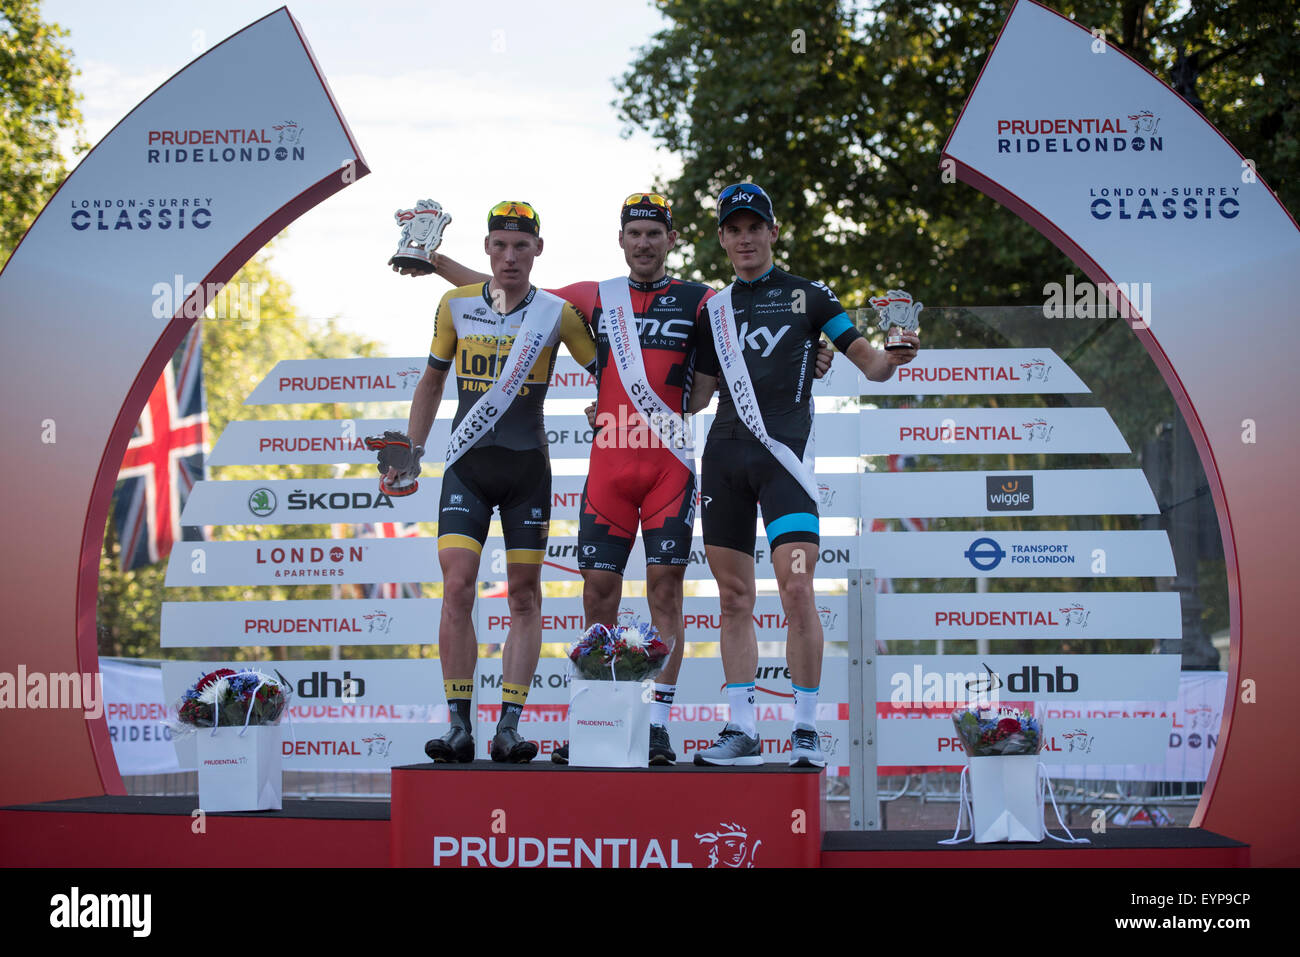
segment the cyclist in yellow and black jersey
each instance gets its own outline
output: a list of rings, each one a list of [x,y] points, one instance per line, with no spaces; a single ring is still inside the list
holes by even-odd
[[[447,733],[426,743],[425,752],[436,762],[469,762],[475,758],[471,705],[478,648],[471,617],[482,549],[494,508],[499,508],[506,551],[506,572],[511,623],[503,656],[502,711],[489,751],[493,761],[523,763],[537,755],[537,744],[522,737],[517,728],[539,658],[541,639],[540,574],[547,543],[551,505],[551,474],[542,407],[560,341],[579,363],[595,373],[596,345],[586,323],[570,303],[529,284],[533,259],[543,250],[537,212],[526,202],[502,202],[489,212],[485,250],[491,262],[492,280],[451,290],[439,303],[427,370],[413,395],[408,430],[412,447],[424,443],[436,414],[447,375],[455,365],[460,400],[448,444],[440,501],[438,549],[444,589],[438,643],[451,724]]]
[[[453,289],[444,295],[438,308],[427,364],[433,369],[447,371],[454,365],[458,383],[459,403],[453,429],[505,370],[514,341],[540,291],[533,286],[515,308],[503,315],[494,308],[488,281]],[[529,372],[525,383],[491,430],[477,440],[474,449],[495,446],[520,450],[546,448],[543,403],[555,362],[558,343],[562,341],[576,360],[594,372],[595,344],[588,327],[574,306],[565,302],[559,322]]]

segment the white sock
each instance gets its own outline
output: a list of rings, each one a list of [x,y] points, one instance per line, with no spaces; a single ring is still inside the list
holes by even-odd
[[[816,721],[819,687],[808,689],[792,685],[794,693],[794,704],[795,708],[794,721],[795,727],[805,727],[816,731]]]
[[[651,724],[666,726],[670,716],[670,710],[678,686],[656,683],[654,687],[654,695],[651,710]]]
[[[755,682],[751,682],[743,684],[726,684],[730,708],[730,722],[738,727],[749,737],[757,737],[755,707]]]

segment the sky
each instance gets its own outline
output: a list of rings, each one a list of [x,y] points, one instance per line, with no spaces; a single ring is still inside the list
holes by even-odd
[[[617,241],[619,205],[626,194],[665,182],[680,170],[680,162],[639,132],[627,139],[612,102],[618,94],[613,81],[625,72],[637,50],[667,23],[647,0],[575,0],[571,2],[446,2],[300,0],[289,4],[372,172],[302,216],[273,247],[273,269],[290,283],[300,315],[319,318],[338,315],[347,327],[383,342],[394,356],[427,353],[436,302],[448,286],[438,277],[402,278],[386,267],[400,234],[392,215],[422,198],[436,199],[453,217],[439,251],[486,272],[482,243],[487,209],[502,198],[533,202],[541,215],[545,247],[532,275],[544,287],[605,278],[627,272]],[[63,41],[73,51],[87,143],[94,144],[142,99],[206,49],[278,7],[270,1],[44,0],[41,15],[71,32]]]

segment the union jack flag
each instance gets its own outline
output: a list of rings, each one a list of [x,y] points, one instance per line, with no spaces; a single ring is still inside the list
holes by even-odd
[[[358,538],[413,538],[419,535],[418,526],[414,523],[387,522],[387,523],[364,524],[359,527]],[[421,584],[417,583],[381,583],[365,585],[366,597],[372,599],[418,598],[422,597]]]
[[[176,540],[202,540],[202,528],[180,526],[180,512],[195,482],[203,477],[207,440],[207,419],[202,370],[202,333],[197,323],[178,349],[152,391],[124,455],[113,500],[114,520],[121,549],[121,567],[124,572],[165,559]]]

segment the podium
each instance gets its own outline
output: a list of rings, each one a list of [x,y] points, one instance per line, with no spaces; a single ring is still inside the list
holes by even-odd
[[[816,867],[821,864],[824,770],[769,765],[741,768],[704,768],[686,764],[642,769],[591,769],[536,762],[520,765],[476,761],[469,764],[417,764],[392,768],[391,864],[400,867],[667,867]]]

